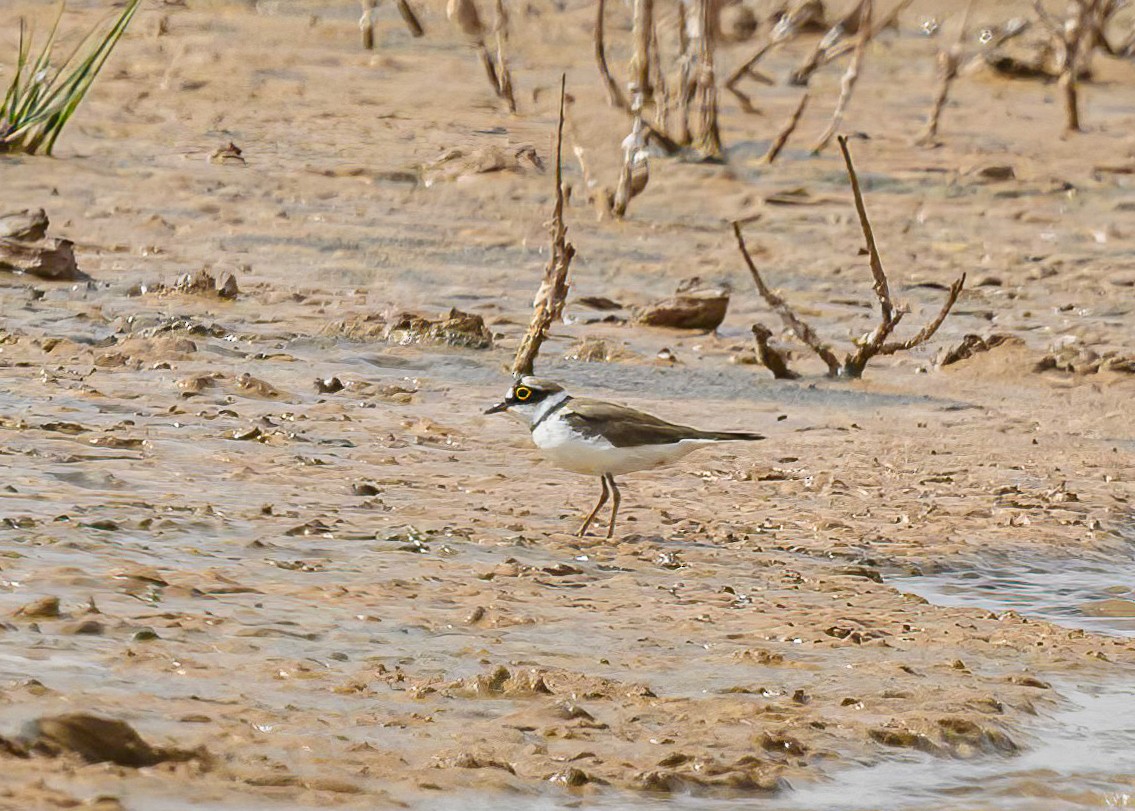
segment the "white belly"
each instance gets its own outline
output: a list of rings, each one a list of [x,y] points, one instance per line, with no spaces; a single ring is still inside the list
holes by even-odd
[[[672,463],[713,440],[686,440],[676,443],[619,448],[600,437],[585,438],[573,433],[567,425],[559,420],[550,419],[536,427],[532,434],[533,441],[550,460],[559,467],[578,473],[597,476],[606,474],[617,475],[656,467]]]

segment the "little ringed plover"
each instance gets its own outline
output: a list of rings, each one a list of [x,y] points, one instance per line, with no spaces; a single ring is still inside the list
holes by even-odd
[[[486,414],[502,412],[528,426],[534,442],[555,465],[574,472],[601,477],[602,489],[598,503],[585,519],[577,534],[582,537],[599,511],[610,497],[613,505],[606,538],[613,537],[620,498],[614,477],[622,474],[666,465],[701,447],[717,442],[762,440],[766,437],[755,433],[727,431],[706,431],[671,423],[649,414],[610,402],[570,396],[559,384],[526,375],[516,381],[503,401],[486,410]]]

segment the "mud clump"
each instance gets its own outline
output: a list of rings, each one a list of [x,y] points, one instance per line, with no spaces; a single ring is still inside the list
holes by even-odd
[[[1087,375],[1108,372],[1115,372],[1127,374],[1135,374],[1135,355],[1123,355],[1116,351],[1097,352],[1089,348],[1066,347],[1046,355],[1039,360],[1035,367],[1035,372],[1055,371],[1078,375]]]
[[[489,349],[493,342],[492,335],[481,316],[465,313],[454,308],[444,318],[433,320],[410,313],[403,313],[391,322],[385,333],[386,340],[402,345],[423,343],[430,344],[441,344],[474,349]]]
[[[203,750],[185,750],[155,747],[148,743],[126,722],[83,713],[72,713],[61,715],[43,717],[27,723],[16,743],[23,746],[25,752],[43,754],[54,757],[69,753],[76,754],[89,763],[111,762],[123,766],[139,768],[167,761],[184,761],[192,759],[203,759],[207,756]]]
[[[449,686],[456,694],[474,697],[499,697],[503,696],[516,697],[543,695],[551,695],[553,692],[545,682],[543,674],[533,671],[520,671],[513,673],[502,665],[496,668],[488,674],[482,674],[472,678],[459,681]]]
[[[729,302],[729,293],[722,290],[703,290],[677,294],[639,309],[635,313],[636,322],[643,325],[679,329],[712,331],[717,329],[724,320]]]
[[[967,719],[957,717],[941,718],[937,723],[943,743],[949,747],[951,754],[965,757],[983,753],[1015,754],[1019,749],[1018,745],[1000,730],[985,728]]]
[[[79,270],[74,253],[74,243],[70,240],[46,237],[49,221],[43,209],[21,211],[0,215],[0,271],[29,275],[48,280],[59,281],[88,280],[88,276]]]
[[[577,342],[564,354],[564,359],[585,362],[598,362],[603,363],[634,359],[638,357],[637,353],[615,346],[605,340],[593,337],[588,337]]]
[[[229,273],[222,278],[214,276],[206,267],[192,273],[186,273],[179,277],[173,285],[156,284],[148,285],[136,285],[130,289],[129,294],[133,296],[148,295],[189,295],[213,297],[225,300],[235,300],[241,292],[233,274]]]
[[[797,739],[791,736],[780,734],[774,734],[766,732],[761,737],[759,741],[761,748],[773,755],[788,755],[796,757],[802,757],[809,751],[808,747]]]
[[[58,618],[60,615],[60,601],[58,597],[52,596],[47,596],[34,601],[23,606],[15,612],[15,616],[32,619],[49,618]]]
[[[531,145],[501,147],[492,145],[486,147],[470,150],[454,148],[445,151],[433,161],[422,166],[419,173],[423,184],[428,187],[440,182],[452,182],[473,176],[500,172],[521,173],[533,170],[543,173],[545,164]]]
[[[439,768],[482,769],[498,769],[512,775],[516,774],[514,767],[507,762],[487,755],[468,752],[462,752],[454,756],[439,758],[437,764]]]
[[[710,795],[721,792],[726,793],[741,792],[754,795],[772,795],[781,791],[787,784],[775,772],[747,766],[736,767],[704,762],[695,758],[688,761],[681,770],[657,769],[640,772],[633,778],[632,786],[640,791],[658,794],[681,794]]]
[[[182,397],[186,398],[199,395],[206,391],[217,387],[219,380],[223,379],[224,375],[217,373],[195,375],[179,380],[176,385]]]
[[[493,346],[493,337],[481,316],[467,313],[453,308],[444,316],[433,320],[417,313],[403,312],[391,316],[374,314],[363,315],[330,325],[325,332],[359,340],[379,338],[388,342],[403,346],[414,345],[444,345],[474,349],[487,349]]]
[[[577,788],[592,782],[601,782],[596,780],[580,768],[570,767],[547,777],[548,782],[565,786],[572,788]]]
[[[868,735],[874,741],[888,747],[913,749],[935,755],[940,756],[945,754],[944,750],[924,735],[906,729],[886,728],[869,729]]]
[[[1020,748],[1009,736],[997,729],[980,725],[973,721],[962,717],[945,717],[922,729],[918,729],[901,726],[887,726],[871,729],[867,732],[871,740],[889,747],[913,749],[940,757],[972,758],[982,754],[1015,754]]]
[[[986,352],[1005,343],[1024,343],[1018,338],[1003,334],[994,334],[986,338],[973,334],[966,334],[958,345],[944,352],[939,362],[940,367],[957,363],[970,358],[979,353]]]

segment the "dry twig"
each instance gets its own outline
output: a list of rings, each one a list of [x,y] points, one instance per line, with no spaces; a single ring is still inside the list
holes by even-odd
[[[363,47],[368,50],[374,50],[374,35],[375,19],[379,0],[360,0],[362,11],[359,24],[362,36]],[[424,30],[419,20],[407,0],[395,0],[399,13],[413,37],[417,38],[424,35]]]
[[[504,8],[502,0],[496,0],[496,19],[494,28],[497,38],[497,57],[499,65],[494,61],[494,57],[486,42],[486,33],[474,0],[448,0],[446,12],[449,19],[456,24],[471,41],[477,51],[489,81],[496,95],[505,100],[511,113],[517,111],[512,90],[511,78],[504,58],[503,43],[507,38],[507,13]]]
[[[595,206],[598,219],[601,220],[613,214],[614,193],[608,187],[602,186],[595,180],[587,160],[585,147],[582,142],[579,130],[575,124],[575,120],[571,113],[570,100],[565,112],[565,122],[573,145],[572,148],[580,167],[589,201]]]
[[[791,36],[791,30],[787,28],[788,32],[782,40],[771,37],[747,60],[732,71],[726,80],[725,87],[735,96],[743,111],[753,114],[760,114],[760,110],[753,106],[751,97],[739,89],[738,84],[747,76],[756,76],[755,67],[761,59]]]
[[[629,111],[629,106],[626,99],[611,74],[606,58],[604,32],[605,28],[605,14],[606,0],[597,0],[597,14],[594,35],[594,49],[597,65],[606,90],[610,106]]]
[[[847,69],[841,81],[841,92],[834,109],[832,118],[827,128],[816,141],[811,150],[814,155],[819,154],[828,144],[841,124],[859,76],[867,46],[872,36],[871,23],[873,0],[863,0],[856,47]]]
[[[844,42],[847,36],[859,30],[859,24],[863,10],[863,0],[850,9],[841,19],[831,26],[822,38],[818,40],[808,55],[798,68],[789,75],[789,83],[802,86],[806,86],[809,82],[811,76],[819,66],[820,62],[836,45]]]
[[[721,160],[724,154],[718,123],[717,89],[714,68],[714,42],[711,22],[712,0],[697,0],[697,11],[698,27],[695,36],[691,37],[696,51],[696,74],[695,78],[696,126],[692,139],[694,147],[705,160]]]
[[[903,341],[887,341],[906,313],[905,309],[895,307],[868,215],[845,136],[839,136],[838,141],[845,161],[858,215],[868,251],[874,291],[880,307],[880,323],[872,331],[855,342],[856,348],[841,361],[815,331],[794,312],[784,299],[772,291],[763,280],[745,245],[739,222],[733,223],[734,232],[741,252],[761,296],[803,343],[813,350],[827,366],[829,377],[860,378],[870,358],[911,349],[930,339],[942,324],[956,302],[964,286],[965,273],[952,284],[946,300],[937,316],[910,339]],[[759,359],[761,340],[758,331],[754,326],[754,336],[758,343]],[[774,366],[768,366],[775,375],[780,376]],[[774,365],[778,363],[779,358],[771,360]]]
[[[574,246],[566,240],[566,227],[563,220],[564,200],[562,172],[562,148],[565,113],[566,75],[562,75],[558,125],[556,135],[555,201],[550,229],[552,238],[551,253],[544,271],[544,278],[535,298],[533,315],[528,329],[517,350],[512,370],[517,377],[533,373],[535,359],[552,323],[561,316],[569,287],[567,281],[570,264],[575,253]]]
[[[633,118],[641,118],[641,109],[652,102],[655,90],[651,83],[652,70],[664,92],[664,82],[657,52],[657,39],[653,21],[653,0],[639,0],[635,5],[635,53],[631,63],[630,100],[624,95],[611,73],[606,59],[605,42],[605,0],[598,0],[594,36],[594,53],[598,69],[603,80],[610,106],[627,111]],[[660,129],[643,120],[641,126],[646,136],[668,154],[676,154],[682,146]],[[641,91],[642,100],[638,114],[634,110],[636,89]],[[642,26],[647,26],[644,33],[641,37],[639,32]]]
[[[657,21],[653,17],[650,42],[650,60],[654,86],[653,90],[654,94],[655,118],[658,128],[662,131],[666,130],[670,104],[670,94],[661,60],[661,51],[658,38]]]
[[[424,35],[424,28],[407,0],[396,0],[396,5],[400,15],[414,38],[418,38]]]
[[[646,107],[653,102],[653,90],[650,73],[650,49],[653,27],[653,0],[634,0],[633,17],[634,50],[630,66],[630,90],[632,109],[634,105],[634,96],[639,95],[641,99],[640,107]]]
[[[623,162],[618,183],[614,195],[611,210],[614,216],[618,218],[624,217],[630,200],[644,190],[649,178],[649,166],[646,148],[646,135],[647,129],[641,107],[642,97],[637,93],[632,99],[633,116],[631,133],[622,141]]]
[[[1058,56],[1058,85],[1061,90],[1065,108],[1065,130],[1069,133],[1081,131],[1079,95],[1079,82],[1081,75],[1088,67],[1095,47],[1102,47],[1109,52],[1114,52],[1105,35],[1105,27],[1121,5],[1115,0],[1074,0],[1069,4],[1067,17],[1062,21],[1054,19],[1044,8],[1040,0],[1034,0],[1034,7],[1040,20],[1048,30]]]
[[[756,51],[752,56],[732,71],[726,79],[725,86],[737,99],[742,109],[747,113],[759,114],[759,110],[752,105],[750,97],[739,89],[738,85],[747,75],[759,80],[764,80],[764,76],[756,71],[756,65],[769,53],[777,47],[787,42],[798,34],[798,21],[791,17],[785,17],[770,33],[768,39]]]
[[[764,281],[746,246],[739,221],[732,224],[737,243],[760,295],[773,310],[779,315],[786,325],[799,339],[813,350],[829,367],[829,376],[838,376],[841,363],[832,350],[807,323],[800,319],[783,298],[770,289]]]
[[[857,6],[851,13],[829,31],[801,66],[790,74],[789,83],[806,86],[814,72],[858,47],[859,37],[845,40],[844,35],[848,27],[845,23],[853,14],[857,20],[862,6]],[[899,16],[914,0],[900,0],[893,9],[873,26],[867,41],[873,40],[885,30],[895,24]]]
[[[973,6],[975,0],[968,0],[957,35],[952,45],[947,49],[941,50],[938,55],[938,82],[934,103],[929,113],[924,128],[914,142],[918,144],[931,144],[935,142],[939,125],[941,113],[947,100],[950,86],[957,75],[962,53],[962,47]]]
[[[362,14],[359,21],[359,26],[361,31],[363,47],[367,50],[373,50],[374,46],[374,16],[377,6],[377,0],[360,0],[362,9]]]
[[[510,71],[508,67],[504,47],[508,37],[508,28],[509,18],[503,0],[495,0],[495,14],[494,29],[497,51],[496,55],[497,65],[497,94],[506,101],[510,113],[515,113],[517,108],[514,95]]]
[[[634,0],[634,31],[635,47],[630,66],[631,80],[629,84],[630,110],[632,116],[631,131],[622,143],[623,161],[619,179],[613,198],[612,213],[619,218],[624,217],[630,200],[644,189],[649,176],[649,170],[645,148],[647,132],[653,132],[646,123],[644,109],[652,98],[650,47],[652,40],[651,34],[653,27],[653,0]]]
[[[777,134],[766,153],[760,161],[767,165],[773,163],[796,128],[800,119],[809,100],[809,94],[806,90],[791,116]]]

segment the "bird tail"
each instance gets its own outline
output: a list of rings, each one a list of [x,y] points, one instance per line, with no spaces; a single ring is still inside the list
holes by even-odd
[[[702,438],[717,441],[751,441],[762,440],[766,438],[764,435],[748,432],[716,431],[707,431],[702,433]]]

